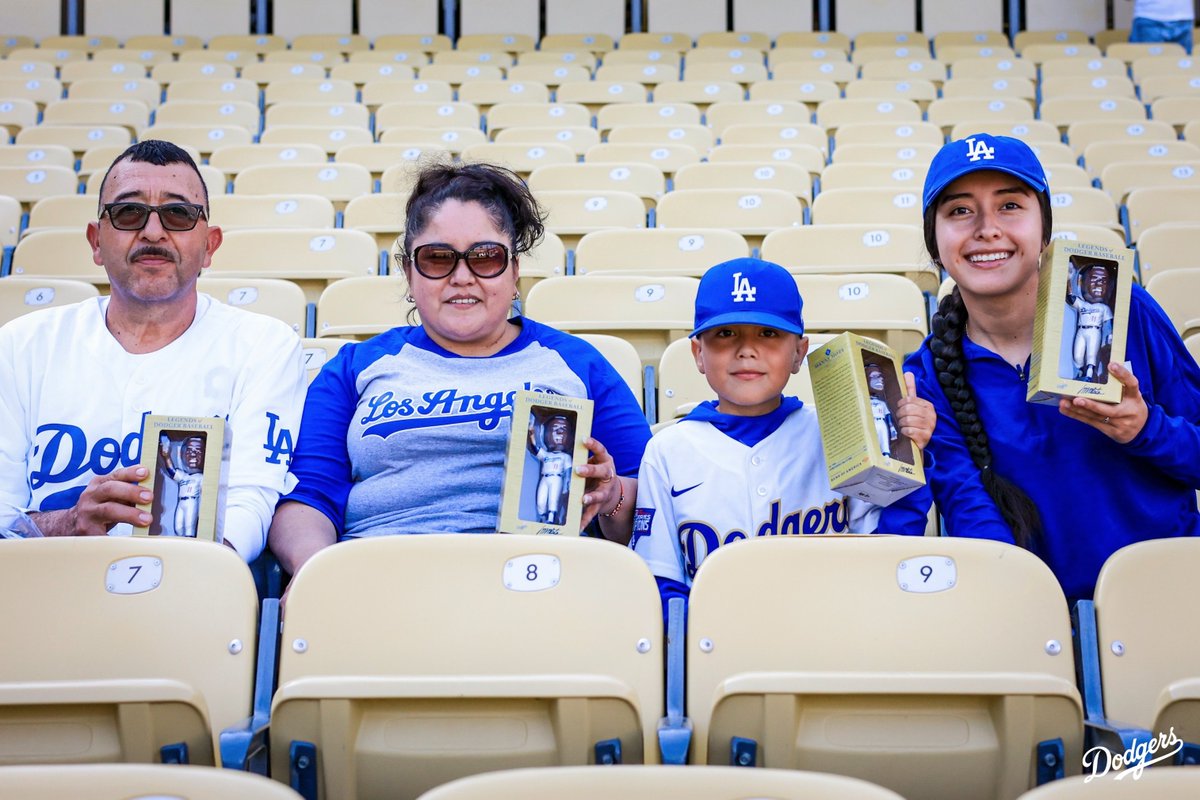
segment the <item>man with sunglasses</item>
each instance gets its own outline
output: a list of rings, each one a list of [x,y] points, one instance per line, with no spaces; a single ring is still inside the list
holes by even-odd
[[[207,190],[196,165],[187,152],[168,142],[149,140],[132,145],[112,163],[101,186],[97,217],[85,230],[95,263],[106,271],[111,289],[109,296],[25,315],[0,328],[0,500],[27,510],[45,535],[122,535],[151,520],[135,504],[149,501],[149,492],[137,483],[148,476],[140,466],[142,421],[147,413],[228,418],[232,439],[224,529],[225,541],[248,561],[261,554],[274,505],[284,486],[303,399],[305,381],[298,336],[284,323],[222,304],[197,292],[197,279],[221,243],[221,229],[209,222]]]

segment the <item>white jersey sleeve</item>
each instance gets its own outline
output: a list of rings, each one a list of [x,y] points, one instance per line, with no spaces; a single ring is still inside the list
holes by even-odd
[[[631,547],[644,558],[655,576],[691,584],[685,575],[673,504],[671,500],[671,487],[663,436],[653,436],[647,445],[638,476],[637,503]]]

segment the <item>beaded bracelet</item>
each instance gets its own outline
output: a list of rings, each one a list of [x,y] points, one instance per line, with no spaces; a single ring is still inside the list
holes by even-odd
[[[621,493],[617,504],[611,511],[606,513],[602,512],[601,516],[608,518],[614,518],[622,508],[625,497],[623,481],[622,482],[618,476],[617,480],[621,483]]]

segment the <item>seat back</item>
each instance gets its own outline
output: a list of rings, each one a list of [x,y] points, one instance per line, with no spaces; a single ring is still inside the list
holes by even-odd
[[[699,282],[696,278],[677,276],[590,275],[583,277],[551,277],[538,282],[530,291],[525,301],[525,313],[533,319],[569,332],[608,333],[618,335],[634,344],[644,365],[656,364],[669,341],[688,335],[693,326],[695,298]]]
[[[160,748],[184,743],[191,764],[213,765],[219,732],[250,716],[257,640],[257,594],[251,574],[237,554],[224,545],[169,537],[90,537],[6,541],[0,595],[8,608],[22,611],[4,616],[5,642],[36,642],[36,647],[6,646],[0,653],[0,728],[6,732],[0,763],[159,762],[165,757]]]
[[[100,295],[94,285],[80,281],[64,279],[7,277],[0,281],[0,325],[32,311],[79,302]]]
[[[859,273],[855,274],[799,274],[794,276],[804,302],[805,330],[836,333],[851,331],[880,340],[901,354],[915,352],[928,332],[925,298],[915,283],[902,275],[881,273]]]
[[[800,226],[804,223],[805,209],[800,199],[789,192],[770,188],[746,190],[745,189],[680,189],[667,193],[659,202],[657,209],[657,225],[663,228],[726,228],[744,235],[751,247],[758,247],[765,236],[775,229]]]
[[[575,268],[577,274],[621,272],[646,276],[663,275],[686,275],[699,278],[713,265],[737,258],[749,257],[750,249],[744,237],[734,231],[718,228],[701,228],[679,229],[651,228],[636,230],[608,230],[589,233],[580,240],[576,251]]]
[[[921,230],[912,225],[886,224],[845,223],[814,225],[779,230],[768,235],[762,245],[762,259],[778,263],[794,273],[837,273],[860,272],[896,273],[909,278],[923,291],[935,293],[940,282],[939,271],[932,265],[925,247]]]
[[[109,283],[107,272],[93,261],[91,248],[82,229],[45,229],[22,237],[13,253],[10,275],[21,277],[44,277],[67,278],[105,286]]]
[[[197,290],[208,294],[221,302],[283,321],[299,336],[304,336],[307,326],[307,301],[302,288],[291,281],[278,278],[224,277],[210,277],[211,273],[205,273],[197,282]]]
[[[1137,252],[1140,278],[1143,285],[1147,284],[1155,275],[1174,270],[1195,268],[1196,263],[1189,253],[1200,235],[1200,222],[1194,223],[1179,223],[1155,226],[1146,230],[1141,236],[1138,243]]]
[[[126,800],[130,798],[169,797],[190,800],[298,800],[301,796],[281,783],[256,775],[229,769],[181,765],[100,764],[94,765],[13,766],[0,768],[0,795],[28,800],[72,800],[83,797],[93,800]]]
[[[459,779],[422,795],[421,800],[556,800],[567,797],[577,800],[608,800],[617,796],[629,800],[659,800],[665,797],[686,797],[690,800],[731,800],[748,797],[767,797],[792,800],[899,800],[899,796],[883,787],[843,776],[793,770],[745,769],[716,766],[694,767],[682,770],[672,766],[652,765],[612,769],[605,767],[565,767],[500,771]]]
[[[1200,642],[1195,623],[1187,617],[1161,613],[1163,608],[1185,608],[1196,602],[1197,584],[1191,577],[1200,561],[1200,542],[1191,537],[1147,540],[1118,550],[1106,562],[1098,577],[1094,595],[1105,713],[1109,719],[1151,730],[1151,736],[1174,729],[1176,737],[1187,742],[1200,742]]]
[[[860,188],[830,189],[823,191],[815,198],[812,209],[813,225],[865,222],[869,224],[906,224],[919,228],[921,224],[921,190],[915,187],[911,189],[890,188]]]
[[[299,193],[321,195],[331,200],[340,211],[349,200],[360,195],[370,193],[372,188],[371,173],[359,164],[348,163],[332,164],[283,164],[273,163],[247,167],[239,172],[234,181],[234,193],[257,194]]]
[[[1200,188],[1192,186],[1139,187],[1129,193],[1125,202],[1127,222],[1127,237],[1130,243],[1136,243],[1143,231],[1157,224],[1178,222],[1189,223],[1200,222]]]
[[[346,278],[332,282],[323,290],[317,303],[316,336],[344,337],[364,339],[394,327],[409,324],[409,313],[411,309],[415,321],[415,306],[405,300],[407,285],[403,277],[371,275]]]
[[[307,383],[311,384],[326,362],[334,356],[344,345],[356,341],[348,338],[326,337],[322,338],[303,338],[302,343],[302,353],[305,366]]]
[[[1153,769],[1137,773],[1136,784],[1131,773],[1129,780],[1120,780],[1124,773],[1109,774],[1106,778],[1093,777],[1089,774],[1058,780],[1031,790],[1020,796],[1019,800],[1117,800],[1135,796],[1165,800],[1190,800],[1200,794],[1200,771],[1189,769]]]
[[[1039,743],[1061,740],[1065,773],[1079,774],[1082,745],[1082,707],[1075,680],[1067,605],[1056,578],[1038,557],[1007,544],[966,538],[819,535],[771,537],[719,550],[705,559],[691,590],[686,654],[688,711],[693,721],[692,763],[724,764],[734,755],[758,766],[823,770],[871,780],[910,798],[1012,798],[1037,783]],[[745,615],[728,598],[754,595],[765,607],[797,610],[774,625],[746,625]],[[836,598],[836,612],[804,613]]]
[[[384,796],[409,799],[454,777],[501,768],[598,764],[597,743],[619,739],[620,759],[626,763],[658,763],[654,726],[663,712],[662,612],[655,581],[642,560],[627,548],[579,537],[430,535],[373,538],[340,543],[316,554],[292,580],[283,633],[279,683],[272,709],[272,772],[277,779],[287,779],[292,743],[308,742],[316,748],[312,764],[319,798]],[[595,613],[598,597],[605,597],[603,613]]]
[[[378,273],[379,255],[374,239],[370,234],[352,229],[322,228],[270,229],[233,229],[226,233],[221,246],[214,254],[208,274],[214,277],[259,277],[282,278],[296,282],[304,288],[309,301],[315,302],[321,291],[329,281],[352,276],[374,275]]]
[[[627,384],[637,400],[640,408],[644,408],[644,393],[643,370],[636,348],[628,341],[616,335],[581,333],[578,337],[593,345],[613,367]]]

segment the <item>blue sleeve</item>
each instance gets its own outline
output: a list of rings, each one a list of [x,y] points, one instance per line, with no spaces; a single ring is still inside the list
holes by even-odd
[[[618,475],[637,478],[645,447],[651,435],[649,425],[632,390],[600,352],[587,342],[566,334],[560,334],[563,338],[552,343],[570,367],[588,387],[589,398],[594,401],[592,435],[611,453]]]
[[[982,483],[979,469],[975,466],[953,411],[936,377],[932,356],[927,342],[905,361],[905,370],[915,374],[918,395],[934,404],[937,415],[935,430],[927,448],[926,476],[929,490],[944,520],[948,535],[990,539],[1014,543],[1012,532]],[[883,517],[878,530],[886,532],[883,527],[887,518]]]
[[[1193,488],[1200,487],[1200,370],[1165,313],[1144,289],[1134,285],[1126,356],[1139,382],[1139,387],[1148,407],[1148,418],[1142,430],[1126,447],[1128,452],[1146,461],[1171,478]]]
[[[352,482],[352,470],[346,442],[347,431],[358,402],[354,356],[360,345],[347,344],[325,365],[309,387],[305,401],[298,440],[289,471],[296,480],[293,490],[281,498],[280,502],[295,501],[313,507],[330,519],[340,538],[345,526],[345,509]]]
[[[928,522],[928,514],[932,501],[932,494],[927,484],[906,495],[890,505],[882,508],[875,533],[924,536]]]
[[[684,621],[686,630],[687,612],[687,604],[690,590],[688,586],[678,581],[663,577],[655,576],[662,603],[664,627],[668,622],[668,603],[671,598],[680,597],[685,601]]]

